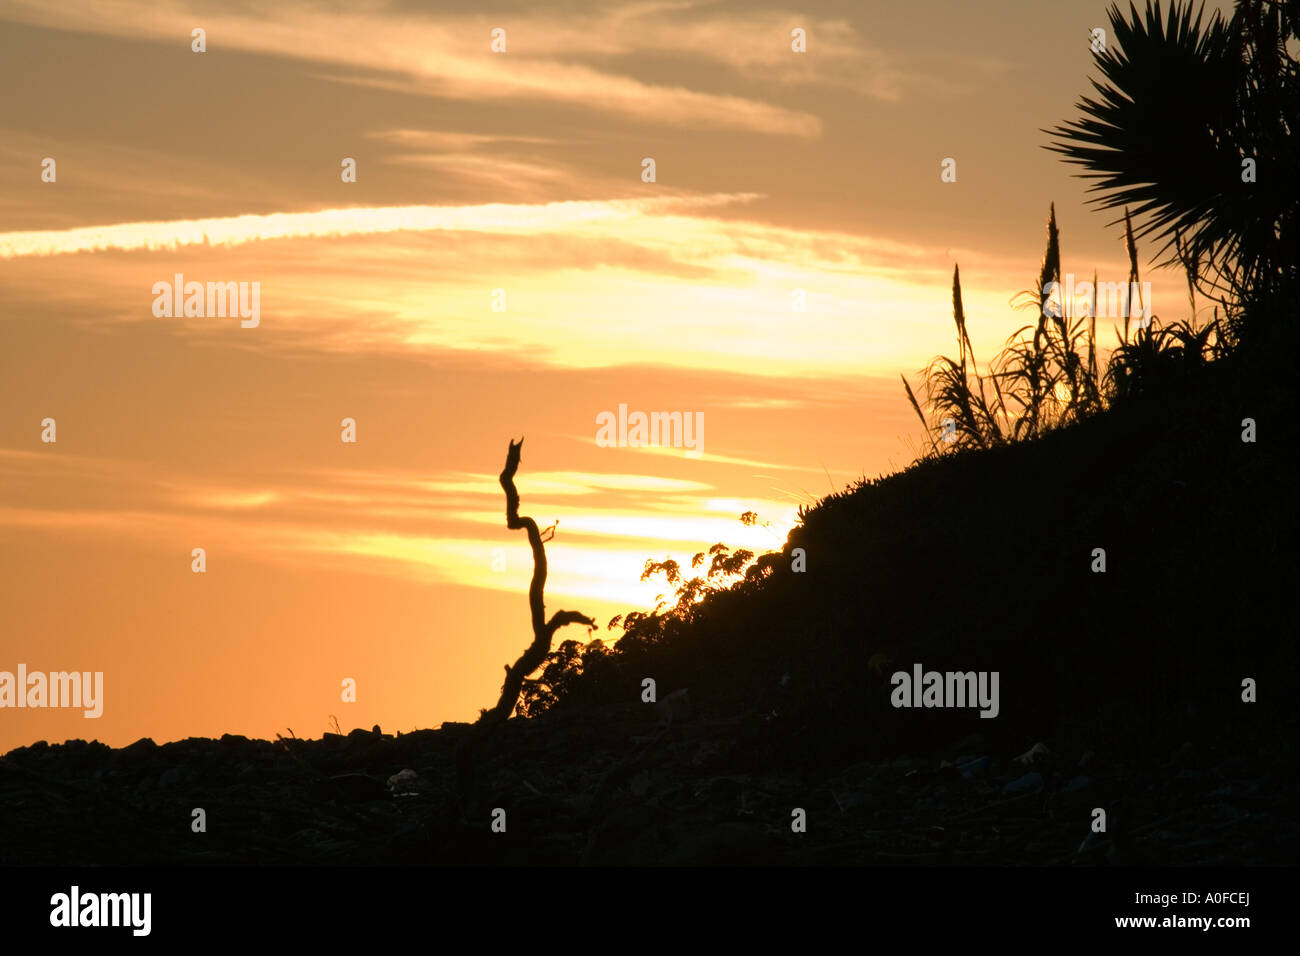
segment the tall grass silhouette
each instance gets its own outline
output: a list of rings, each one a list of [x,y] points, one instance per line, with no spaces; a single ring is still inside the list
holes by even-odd
[[[1123,327],[1115,327],[1116,343],[1104,362],[1097,341],[1097,279],[1094,271],[1092,298],[1072,315],[1064,301],[1056,302],[1051,291],[1061,283],[1061,243],[1053,204],[1049,212],[1046,249],[1034,287],[1019,295],[1036,313],[1035,323],[1018,328],[981,373],[970,340],[962,297],[959,267],[954,268],[952,299],[958,359],[940,354],[923,369],[924,405],[903,375],[906,397],[927,432],[927,457],[950,451],[987,448],[1014,441],[1025,441],[1089,417],[1131,397],[1175,384],[1180,377],[1205,365],[1220,351],[1219,316],[1202,326],[1197,323],[1194,265],[1189,253],[1186,262],[1191,318],[1165,326],[1156,314],[1133,329],[1134,300],[1124,297]],[[1141,280],[1131,219],[1125,214],[1125,242],[1130,268],[1126,289],[1140,291]],[[1136,304],[1145,316],[1152,306],[1138,298]]]
[[[1174,1],[1165,15],[1159,2],[1148,1],[1144,11],[1112,5],[1108,12],[1112,42],[1093,54],[1103,81],[1092,81],[1098,95],[1079,101],[1082,118],[1045,131],[1056,140],[1046,147],[1087,170],[1079,175],[1093,180],[1091,201],[1104,209],[1121,209],[1129,266],[1129,288],[1140,282],[1136,238],[1154,236],[1163,265],[1181,265],[1188,280],[1189,317],[1164,325],[1155,315],[1132,329],[1132,302],[1126,302],[1123,327],[1103,369],[1096,340],[1096,304],[1083,316],[1052,308],[1046,289],[1060,278],[1060,247],[1054,205],[1049,216],[1047,248],[1035,288],[1023,295],[1037,312],[1034,324],[1018,330],[981,374],[970,345],[957,269],[952,286],[959,359],[939,355],[923,372],[928,415],[904,376],[906,396],[928,434],[925,456],[1027,440],[1125,402],[1185,385],[1206,366],[1249,339],[1258,358],[1296,345],[1295,309],[1300,305],[1300,154],[1293,135],[1300,126],[1300,62],[1287,44],[1300,39],[1300,5],[1269,0],[1238,0],[1230,18]],[[1195,312],[1198,294],[1215,303],[1212,320],[1201,325]],[[1129,207],[1146,222],[1135,231]]]

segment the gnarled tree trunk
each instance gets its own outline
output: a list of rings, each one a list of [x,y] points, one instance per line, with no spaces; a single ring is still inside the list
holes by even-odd
[[[525,678],[543,664],[550,651],[554,633],[567,624],[582,623],[594,629],[596,621],[578,612],[563,610],[556,612],[549,621],[545,621],[544,588],[547,575],[547,562],[542,534],[533,518],[519,515],[519,496],[514,483],[514,477],[520,462],[522,439],[518,442],[510,442],[505,466],[500,475],[500,483],[506,495],[506,526],[513,530],[522,529],[526,531],[533,556],[534,568],[529,594],[533,636],[533,642],[511,667],[506,667],[506,677],[499,700],[494,708],[483,712],[477,725],[485,733],[509,718],[517,703]]]

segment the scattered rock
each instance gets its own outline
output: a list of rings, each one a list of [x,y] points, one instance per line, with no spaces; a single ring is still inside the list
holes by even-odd
[[[844,813],[867,806],[870,802],[869,795],[863,792],[855,792],[851,791],[841,792],[832,790],[831,794],[840,812]]]
[[[1168,765],[1178,740],[1090,741],[1104,749],[1077,761],[1031,747],[1033,766],[1007,761],[996,738],[910,756],[849,754],[840,762],[797,767],[772,761],[763,740],[751,741],[718,720],[702,721],[647,738],[647,748],[628,747],[628,734],[648,728],[648,711],[637,701],[591,721],[559,712],[532,723],[508,721],[480,752],[473,782],[481,802],[466,817],[459,801],[457,759],[468,724],[389,737],[372,729],[280,745],[230,736],[221,741],[195,738],[155,746],[143,740],[117,751],[89,742],[22,747],[0,759],[0,807],[4,807],[0,864],[119,865],[151,860],[183,864],[441,864],[522,862],[574,866],[592,844],[591,858],[620,865],[733,861],[845,864],[1022,863],[1029,865],[1286,864],[1300,837],[1295,776],[1277,742],[1300,737],[1300,719],[1264,735],[1226,727],[1194,738],[1184,767]],[[198,840],[164,808],[203,806],[220,825],[221,841]],[[510,807],[511,839],[494,838],[478,808]],[[1109,833],[1084,835],[1090,807],[1106,807]],[[812,840],[791,834],[789,816],[795,807],[806,809]],[[1126,800],[1142,826],[1138,843],[1119,826]],[[51,824],[76,836],[55,845],[47,837]],[[1123,799],[1102,784],[1123,780]],[[717,847],[715,832],[734,833]]]
[[[1032,766],[1037,764],[1050,755],[1050,752],[1045,745],[1040,742],[1035,744],[1028,750],[1014,759],[1015,763],[1027,766]]]
[[[688,688],[681,688],[672,692],[654,704],[654,710],[658,718],[657,727],[669,728],[673,726],[674,722],[679,723],[689,717],[691,712],[691,702]]]
[[[1002,791],[1005,795],[1035,789],[1041,789],[1044,785],[1044,779],[1041,773],[1035,771],[1031,771],[1018,779],[1007,783]]]
[[[424,792],[429,789],[427,784],[414,770],[404,769],[389,777],[387,781],[387,787],[395,794],[411,794]]]
[[[1105,833],[1090,832],[1077,849],[1076,855],[1088,855],[1102,850],[1106,848],[1110,842]]]

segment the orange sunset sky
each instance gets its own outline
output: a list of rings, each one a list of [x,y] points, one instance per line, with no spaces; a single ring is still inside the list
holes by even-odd
[[[1106,25],[1103,4],[1089,0],[936,0],[930,3],[181,3],[0,0],[0,669],[103,671],[104,716],[85,720],[79,710],[0,709],[0,752],[38,739],[97,738],[118,747],[141,737],[320,735],[330,723],[403,731],[471,718],[495,701],[503,671],[531,640],[526,593],[531,564],[524,534],[506,530],[499,475],[509,439],[526,436],[518,482],[523,513],[557,526],[546,603],[598,618],[652,605],[665,584],[638,580],[646,558],[688,557],[718,541],[759,551],[779,549],[801,502],[909,463],[922,437],[898,380],[952,347],[951,272],[960,263],[971,338],[982,361],[1028,318],[1009,301],[1036,278],[1049,203],[1055,200],[1066,270],[1119,282],[1127,276],[1120,232],[1084,205],[1086,185],[1042,145],[1090,88],[1089,28]],[[259,326],[228,318],[154,317],[152,286],[181,272],[187,280],[260,283]],[[704,414],[703,456],[672,448],[598,448],[595,417],[619,408]],[[1186,311],[1182,275],[1148,270],[1157,314]],[[957,160],[957,183],[940,182],[943,158]],[[191,573],[194,547],[206,549],[207,573]],[[356,419],[357,443],[341,442],[343,418]],[[807,53],[791,51],[791,29],[806,30]],[[737,516],[752,508],[768,526],[745,528]],[[357,702],[340,701],[342,679],[356,680]],[[44,418],[57,420],[57,443],[41,441]],[[341,181],[343,158],[356,159],[357,182]],[[206,30],[206,53],[191,51],[193,28]],[[492,29],[506,30],[506,52],[492,52]],[[642,181],[643,158],[655,159],[656,182]],[[44,158],[56,160],[56,181],[42,181]]]

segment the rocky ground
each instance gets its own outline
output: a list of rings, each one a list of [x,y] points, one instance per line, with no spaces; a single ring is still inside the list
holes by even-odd
[[[852,864],[1239,865],[1293,863],[1300,855],[1299,794],[1293,745],[1297,726],[1274,728],[1266,739],[1239,727],[1153,752],[1092,752],[1081,742],[1046,739],[1017,752],[992,752],[981,735],[968,736],[937,752],[820,768],[778,767],[764,757],[762,720],[688,720],[664,729],[638,710],[511,721],[479,751],[474,792],[463,804],[457,793],[455,754],[467,725],[395,735],[363,730],[311,740],[197,739],[157,745],[147,738],[119,750],[81,741],[16,749],[0,759],[0,864],[240,863],[245,864]],[[1096,806],[1107,810],[1107,833],[1093,835],[1089,826]],[[792,831],[795,808],[806,811],[806,833]],[[191,829],[195,807],[206,813],[206,833]],[[505,833],[492,832],[494,809],[505,810]]]

